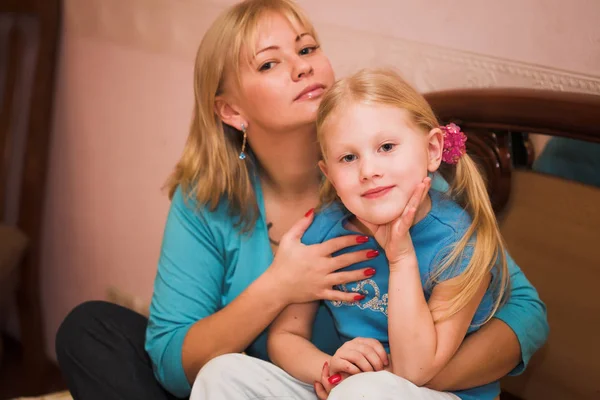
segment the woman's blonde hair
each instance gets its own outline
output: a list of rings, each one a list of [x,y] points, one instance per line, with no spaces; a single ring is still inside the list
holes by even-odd
[[[180,160],[165,185],[171,199],[179,185],[186,198],[195,198],[200,206],[207,206],[209,210],[214,211],[221,200],[227,200],[232,215],[238,216],[243,232],[252,229],[258,214],[258,207],[251,179],[252,167],[252,157],[248,157],[243,161],[239,159],[242,143],[242,133],[223,123],[215,111],[215,98],[223,92],[227,81],[239,88],[241,67],[255,55],[255,46],[262,19],[267,13],[277,13],[288,19],[292,23],[300,26],[318,40],[313,26],[298,6],[292,0],[246,0],[229,8],[218,17],[206,32],[198,49],[195,62],[194,81],[195,105],[189,134]]]
[[[508,291],[509,279],[504,245],[486,188],[485,183],[475,163],[468,155],[464,155],[456,165],[441,164],[439,172],[450,182],[449,196],[467,210],[472,220],[468,230],[436,270],[430,279],[429,284],[439,281],[443,273],[452,272],[453,265],[460,262],[466,249],[472,250],[472,255],[466,268],[456,277],[459,290],[457,295],[450,300],[450,306],[443,312],[438,321],[450,317],[458,312],[473,298],[488,272],[496,269],[494,284],[495,288],[495,298],[493,308],[485,321],[489,320],[501,305]],[[392,70],[388,69],[363,69],[351,76],[337,81],[325,95],[320,105],[317,116],[317,134],[323,157],[327,157],[324,138],[327,120],[334,112],[342,107],[359,102],[365,104],[377,104],[396,107],[407,111],[411,117],[412,122],[426,134],[440,125],[424,97]],[[324,180],[320,192],[321,205],[340,200],[329,180]]]

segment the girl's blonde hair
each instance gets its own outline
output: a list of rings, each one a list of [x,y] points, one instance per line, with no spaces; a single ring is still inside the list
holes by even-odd
[[[440,172],[448,181],[450,185],[449,196],[467,210],[472,219],[468,230],[436,270],[430,279],[429,284],[438,281],[444,272],[450,272],[454,265],[462,259],[464,250],[472,246],[472,255],[466,268],[456,277],[459,290],[457,295],[450,300],[450,306],[443,312],[438,321],[452,316],[462,309],[474,296],[487,273],[495,269],[495,298],[493,308],[485,321],[489,320],[501,305],[508,291],[509,279],[504,245],[483,178],[472,158],[465,154],[456,165],[441,164]],[[440,125],[425,98],[393,71],[388,69],[363,69],[351,76],[336,82],[325,95],[320,105],[317,116],[317,136],[326,162],[326,151],[324,137],[325,131],[324,127],[329,117],[342,107],[359,102],[365,104],[377,104],[396,107],[407,111],[415,125],[426,134]],[[321,205],[340,200],[329,180],[324,180],[320,192]]]
[[[221,200],[226,200],[230,206],[231,214],[239,217],[239,223],[244,231],[252,230],[258,214],[258,207],[251,179],[252,167],[252,157],[248,157],[243,161],[238,158],[241,150],[243,136],[241,132],[223,123],[215,111],[215,98],[223,93],[226,83],[235,85],[239,89],[241,63],[250,61],[256,52],[255,46],[262,19],[266,14],[277,13],[288,19],[290,23],[298,25],[318,40],[313,26],[298,6],[292,0],[246,0],[229,8],[216,19],[205,34],[198,49],[195,62],[194,81],[195,105],[192,122],[182,156],[165,185],[171,199],[179,185],[186,198],[195,198],[200,206],[207,206],[209,210],[214,211]]]

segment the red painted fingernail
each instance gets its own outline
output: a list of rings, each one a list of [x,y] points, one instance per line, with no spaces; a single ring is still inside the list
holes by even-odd
[[[364,270],[364,275],[367,276],[371,276],[375,275],[376,271],[374,268],[366,268],[368,269]]]
[[[314,211],[314,208],[312,208],[306,212],[305,217],[309,217]]]
[[[333,385],[339,383],[341,380],[341,375],[339,374],[334,374],[328,378],[329,383]]]
[[[359,294],[360,295],[356,295],[354,298],[355,301],[359,301],[364,299],[365,297],[365,295]]]
[[[380,253],[376,250],[371,250],[367,252],[366,255],[367,258],[374,258],[378,256],[379,254]]]
[[[369,237],[365,236],[360,236],[356,238],[356,242],[359,243],[367,243],[369,241]]]

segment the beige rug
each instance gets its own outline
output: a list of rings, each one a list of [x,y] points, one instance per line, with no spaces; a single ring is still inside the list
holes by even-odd
[[[38,397],[21,397],[13,399],[14,400],[72,400],[72,397],[68,391],[61,391],[63,392],[58,392],[45,395]]]

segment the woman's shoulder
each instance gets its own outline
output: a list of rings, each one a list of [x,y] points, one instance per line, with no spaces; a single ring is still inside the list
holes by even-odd
[[[225,199],[220,200],[217,204],[213,205],[198,202],[193,189],[185,189],[179,186],[173,192],[169,213],[169,218],[174,217],[193,225],[201,225],[204,227],[213,227],[217,226],[230,227],[236,226],[239,218],[229,205]]]

